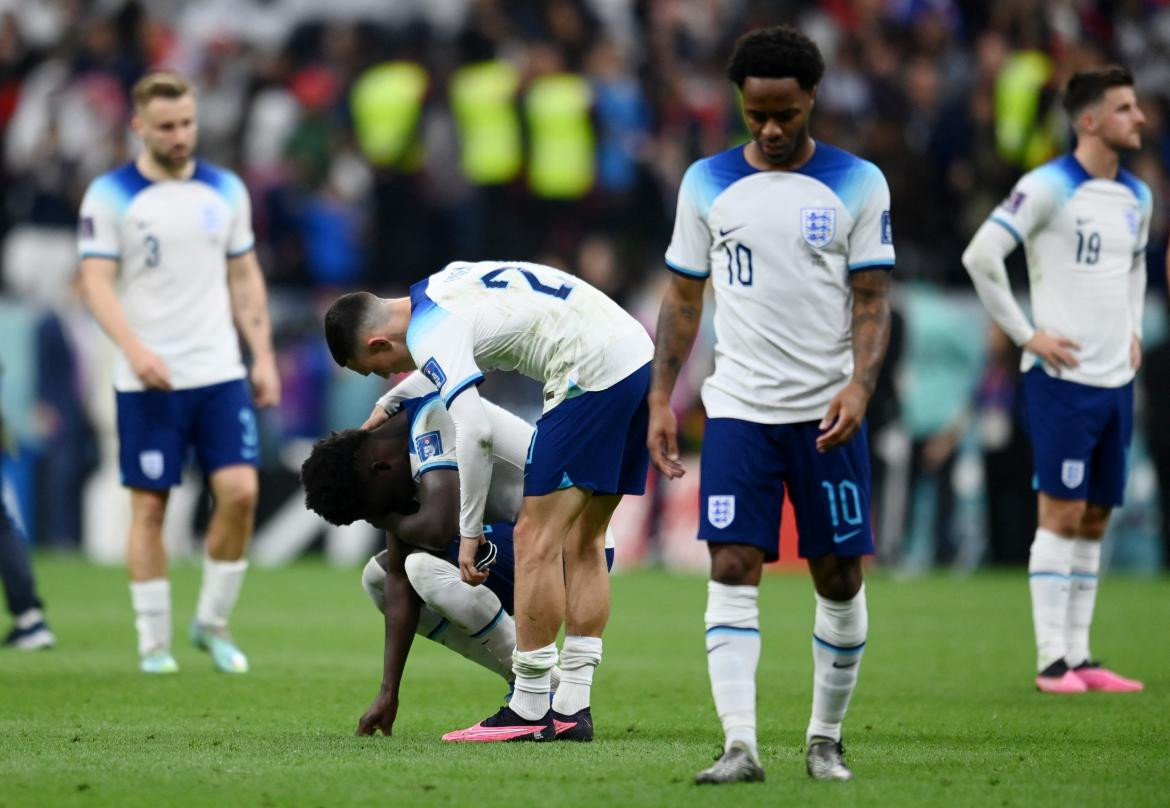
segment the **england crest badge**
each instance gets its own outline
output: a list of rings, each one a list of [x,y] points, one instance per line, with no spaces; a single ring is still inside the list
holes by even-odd
[[[723,529],[730,525],[735,517],[735,495],[729,495],[708,496],[707,509],[708,522],[717,529]]]
[[[140,453],[140,467],[144,475],[152,480],[157,480],[162,477],[164,470],[164,456],[162,452],[158,450],[145,450]]]
[[[801,234],[807,244],[819,250],[831,243],[835,234],[836,212],[835,208],[801,208]]]
[[[1078,460],[1064,460],[1061,469],[1061,481],[1067,488],[1074,489],[1080,486],[1084,479],[1085,467],[1084,461]]]

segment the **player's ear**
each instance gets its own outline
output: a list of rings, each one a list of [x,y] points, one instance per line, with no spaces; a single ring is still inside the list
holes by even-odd
[[[373,460],[370,466],[372,472],[387,472],[393,469],[392,464],[384,460]]]
[[[375,353],[390,350],[391,346],[390,342],[387,338],[380,336],[371,336],[365,342],[370,353]]]

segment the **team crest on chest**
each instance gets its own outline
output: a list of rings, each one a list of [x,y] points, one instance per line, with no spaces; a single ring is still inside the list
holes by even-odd
[[[1064,460],[1061,467],[1061,480],[1064,485],[1070,489],[1079,487],[1084,480],[1085,466],[1084,461],[1078,460]]]
[[[735,517],[735,495],[717,495],[708,497],[707,508],[707,515],[709,523],[717,529],[723,529],[730,525]]]
[[[801,208],[801,235],[810,246],[819,249],[824,247],[831,243],[835,234],[836,212],[835,208]]]

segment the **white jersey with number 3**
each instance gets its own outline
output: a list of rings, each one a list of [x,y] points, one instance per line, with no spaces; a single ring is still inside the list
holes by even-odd
[[[991,215],[989,220],[1008,230],[1025,247],[1035,328],[1077,342],[1078,367],[1061,369],[1059,378],[1092,386],[1117,387],[1127,383],[1135,376],[1130,359],[1131,340],[1136,331],[1129,293],[1130,272],[1145,270],[1134,260],[1146,250],[1153,200],[1147,185],[1122,168],[1115,180],[1093,178],[1070,153],[1024,175],[1004,202]],[[1038,359],[1026,351],[1021,364],[1028,371]]]
[[[166,363],[174,389],[199,387],[244,377],[238,335],[233,323],[227,275],[227,259],[248,253],[253,247],[250,204],[245,186],[234,173],[199,160],[191,179],[155,182],[144,177],[133,163],[95,178],[87,190],[80,209],[79,257],[118,261],[117,289],[121,305],[136,337]],[[115,369],[114,384],[119,391],[139,391],[145,388],[121,355]]]
[[[824,143],[817,143],[812,158],[797,170],[760,171],[746,161],[743,145],[698,161],[687,170],[680,189],[673,237],[665,256],[671,270],[686,277],[711,279],[715,296],[715,372],[703,384],[702,397],[709,417],[729,417],[760,423],[791,423],[821,419],[834,395],[847,383],[853,371],[850,273],[877,268],[881,272],[894,266],[888,187],[881,172],[875,165]]]

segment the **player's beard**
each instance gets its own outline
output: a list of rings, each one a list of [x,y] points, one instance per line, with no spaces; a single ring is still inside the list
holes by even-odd
[[[788,165],[808,140],[808,128],[807,124],[796,132],[792,138],[786,142],[788,147],[777,153],[769,153],[764,147],[764,143],[758,138],[756,142],[757,147],[766,162],[773,166],[782,167]]]
[[[152,158],[158,165],[162,167],[170,173],[178,173],[185,169],[192,157],[192,153],[189,151],[179,154],[152,148],[151,153]]]

